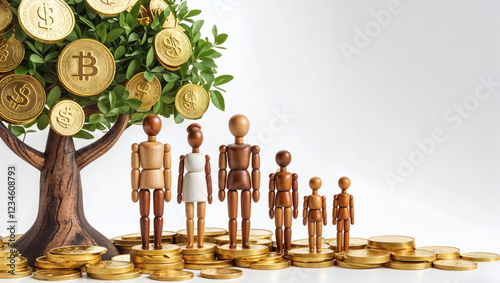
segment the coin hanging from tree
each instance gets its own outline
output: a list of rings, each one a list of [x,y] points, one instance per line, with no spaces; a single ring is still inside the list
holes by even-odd
[[[49,122],[52,129],[58,134],[62,136],[71,136],[79,132],[82,128],[84,124],[85,120],[85,115],[83,110],[81,106],[77,103],[73,101],[69,100],[63,100],[54,105],[51,109],[49,116]]]

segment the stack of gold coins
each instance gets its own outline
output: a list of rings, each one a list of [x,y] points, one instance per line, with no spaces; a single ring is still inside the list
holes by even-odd
[[[378,236],[370,237],[367,244],[369,249],[385,250],[393,252],[401,251],[414,250],[415,248],[415,239],[411,237],[405,236],[387,235],[389,236]]]
[[[82,271],[78,269],[40,269],[33,273],[35,279],[39,280],[48,281],[63,281],[76,279],[82,277]]]
[[[208,227],[210,228],[205,228],[204,243],[216,243],[215,238],[219,236],[225,235],[228,233],[226,229],[220,228],[214,228]],[[183,230],[179,230],[176,234],[174,243],[185,244],[187,241],[187,231],[188,230],[184,229]],[[197,230],[195,227],[194,232],[194,240],[195,244],[198,241]]]
[[[278,262],[284,259],[283,255],[278,254],[274,252],[270,252],[272,253],[253,256],[244,257],[235,259],[235,265],[239,267],[248,268],[250,268],[250,265],[254,263],[261,263]]]
[[[32,271],[28,264],[28,260],[24,257],[21,256],[15,248],[11,248],[8,246],[3,247],[3,243],[1,240],[2,245],[0,249],[0,279],[18,278],[25,277],[31,275]]]
[[[417,249],[413,250],[405,251],[392,252],[391,257],[391,261],[384,264],[384,266],[395,269],[410,270],[418,270],[430,268],[432,267],[432,262],[436,261],[436,254],[432,251]]]
[[[233,260],[216,260],[216,255],[217,245],[210,243],[204,243],[204,246],[201,248],[195,244],[193,248],[187,248],[185,244],[181,246],[182,252],[182,256],[185,261],[185,269],[200,270],[208,268],[222,268],[229,267],[233,266]]]
[[[39,269],[55,270],[56,269],[77,269],[82,271],[86,271],[86,265],[98,263],[101,259],[101,255],[107,253],[106,247],[82,245],[78,245],[76,246],[68,246],[51,249],[46,256],[38,257],[35,262],[35,266]]]
[[[192,51],[192,47],[189,38],[181,31],[175,28],[166,28],[156,34],[154,41],[154,48],[156,57],[159,63],[166,69],[170,71],[176,71],[180,69],[180,65],[184,64],[190,58]]]
[[[181,253],[181,249],[179,246],[172,244],[166,244],[162,245],[162,249],[154,249],[154,245],[150,244],[149,249],[143,249],[141,245],[136,246],[132,247],[130,258],[131,262],[133,262],[135,266],[142,269],[143,273],[149,274],[154,271],[173,270],[179,270],[183,269],[185,264]]]
[[[336,261],[337,266],[345,268],[360,269],[366,269],[379,267],[386,263],[390,261],[391,256],[391,252],[382,250],[364,249],[358,250],[350,250],[344,254],[338,253],[337,263]],[[345,260],[340,260],[340,259],[345,256]]]
[[[368,244],[368,240],[363,238],[359,238],[351,237],[349,239],[349,250],[366,249]],[[331,239],[326,239],[326,243],[331,246],[329,247],[336,252],[337,252],[337,239],[335,238],[329,238]],[[292,244],[293,246],[293,241]]]
[[[298,249],[293,249],[289,251],[289,257],[292,261],[292,265],[294,266],[308,268],[319,268],[330,267],[335,265],[335,253],[330,249],[321,249],[321,252],[316,252],[310,253],[309,248],[296,248]]]
[[[307,239],[300,239],[298,240],[293,240],[291,243],[291,247],[294,248],[308,248],[309,246],[309,240]],[[324,239],[323,238],[322,243],[323,243],[321,248],[324,249],[330,249],[331,247],[330,245],[325,243],[327,241]]]
[[[434,252],[436,255],[436,260],[456,260],[460,259],[460,249],[458,248],[446,246],[427,246],[423,247],[419,247],[420,250],[426,250]]]
[[[120,252],[122,254],[130,254],[132,247],[138,245],[142,245],[141,234],[139,233],[135,233],[129,234],[110,239]],[[162,244],[170,244],[174,242],[174,237],[176,233],[171,231],[163,231],[162,234],[162,241],[161,239]],[[153,243],[154,241],[154,233],[152,230],[150,233],[150,242]]]
[[[116,261],[102,261],[100,262],[86,265],[87,271],[88,276],[95,279],[108,280],[125,280],[137,278],[141,276],[142,272],[140,268],[134,268],[134,264],[130,262]]]
[[[233,249],[229,248],[229,244],[226,244],[219,247],[217,251],[217,258],[222,259],[230,260],[235,259],[237,260],[243,258],[255,257],[259,257],[266,258],[269,253],[269,246],[259,245],[250,245],[250,248],[246,249],[241,248],[243,247],[239,244]]]

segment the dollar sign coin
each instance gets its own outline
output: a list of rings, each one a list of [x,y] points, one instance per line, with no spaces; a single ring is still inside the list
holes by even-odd
[[[56,43],[67,37],[73,29],[75,24],[75,19],[72,10],[64,0],[22,0],[18,10],[18,17],[19,23],[23,29],[29,36],[38,41],[46,43]]]
[[[53,131],[62,136],[72,136],[80,131],[84,125],[85,117],[84,111],[80,105],[74,101],[70,100],[62,100],[55,104],[51,109],[49,113],[49,123]]]
[[[13,35],[8,41],[0,37],[0,73],[8,72],[13,70],[20,65],[23,59],[25,54],[25,50],[24,46],[20,41],[16,40]]]
[[[149,8],[149,12],[153,20],[154,20],[155,16],[159,14],[163,13],[164,10],[169,9],[169,7],[167,3],[163,0],[151,0],[148,7]],[[175,28],[177,24],[176,19],[173,13],[171,11],[168,17],[167,17],[163,26],[163,28]]]
[[[107,17],[113,17],[127,10],[130,6],[131,0],[85,0],[86,4],[95,12],[100,15]]]
[[[37,118],[42,112],[45,106],[46,100],[46,94],[44,89],[40,83],[34,78],[28,75],[22,75],[10,74],[1,78],[0,83],[0,117],[12,124],[26,124],[31,122]]]
[[[196,84],[186,84],[180,88],[176,95],[175,100],[175,106],[177,110],[184,118],[191,119],[196,119],[201,117],[207,110],[209,106],[210,98],[207,92],[200,86]]]
[[[8,28],[12,21],[13,17],[12,9],[11,8],[9,4],[9,3],[4,0],[0,0],[0,33],[2,33]]]
[[[90,96],[98,94],[104,91],[111,84],[114,79],[116,67],[114,57],[107,47],[95,40],[89,39],[81,39],[73,42],[65,47],[59,56],[57,66],[57,73],[60,83],[70,92],[79,96]]]
[[[144,72],[137,74],[128,81],[126,85],[126,88],[129,93],[129,99],[138,99],[142,101],[141,107],[138,109],[143,110],[148,110],[157,103],[160,98],[162,89],[161,84],[157,77],[154,77],[153,81],[149,82],[144,76]]]
[[[182,32],[176,29],[172,28],[162,29],[155,37],[154,42],[155,55],[162,65],[164,65],[175,68],[181,65],[187,61],[190,57],[192,52],[192,47],[189,38]]]

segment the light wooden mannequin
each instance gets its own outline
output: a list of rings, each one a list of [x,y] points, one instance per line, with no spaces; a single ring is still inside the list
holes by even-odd
[[[353,196],[346,192],[349,187],[351,183],[349,178],[345,177],[339,178],[338,184],[342,191],[340,194],[335,194],[333,204],[333,225],[337,225],[337,252],[345,251],[349,251],[349,239],[350,225],[354,225],[354,205]]]
[[[303,226],[308,225],[309,245],[309,249],[310,253],[314,253],[316,243],[316,252],[321,252],[322,242],[322,224],[326,226],[327,222],[326,201],[326,197],[318,194],[318,191],[321,187],[322,183],[321,179],[317,177],[312,177],[309,182],[309,185],[312,190],[312,195],[306,196],[304,197],[303,212]]]

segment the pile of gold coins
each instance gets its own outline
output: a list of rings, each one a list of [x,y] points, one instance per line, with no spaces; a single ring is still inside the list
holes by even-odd
[[[233,266],[233,260],[227,259],[217,260],[216,255],[217,245],[212,243],[204,243],[204,247],[200,248],[195,245],[194,248],[186,248],[186,245],[181,246],[182,250],[182,256],[185,261],[185,268],[193,270],[201,270],[209,268],[225,268]]]
[[[133,246],[142,245],[141,237],[141,233],[134,233],[112,238],[111,241],[117,248],[121,254],[130,254]],[[174,243],[174,237],[176,234],[175,232],[167,231],[163,231],[162,234],[161,244],[170,244]],[[150,236],[150,242],[154,242],[154,233],[155,232],[151,231]]]
[[[162,245],[162,249],[155,249],[152,243],[148,249],[142,249],[142,246],[140,245],[132,247],[130,255],[130,261],[138,268],[142,269],[142,273],[150,274],[155,271],[176,270],[182,270],[185,266],[184,260],[183,260],[180,247],[176,245],[172,244],[166,244]]]
[[[335,254],[333,250],[329,249],[324,249],[322,248],[320,252],[315,252],[311,253],[308,248],[297,248],[289,251],[289,256],[292,261],[292,265],[294,266],[308,268],[321,268],[330,267],[335,265]]]
[[[0,279],[19,278],[30,276],[32,273],[32,269],[28,265],[28,260],[24,257],[21,256],[15,248],[11,248],[8,246],[3,244],[2,238],[0,236]]]
[[[216,243],[217,245],[216,238],[220,236],[227,235],[228,233],[226,229],[220,228],[207,227],[205,230],[204,239],[204,243]],[[176,235],[174,239],[176,244],[182,244],[187,243],[187,231],[188,230],[184,229],[176,232]],[[197,229],[194,229],[194,242],[198,241]]]
[[[108,280],[125,280],[137,278],[142,275],[142,271],[138,268],[134,268],[134,264],[130,262],[116,261],[101,261],[97,263],[87,264],[86,271],[88,276],[95,279]]]

